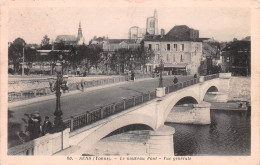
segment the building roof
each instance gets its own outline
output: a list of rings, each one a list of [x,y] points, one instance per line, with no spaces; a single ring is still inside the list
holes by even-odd
[[[162,35],[164,36],[158,35],[148,35],[150,36],[146,36],[144,40],[145,41],[158,41],[156,42],[160,41],[158,42],[163,41],[190,41],[197,42],[201,42],[206,39],[202,38],[193,38],[195,39],[189,38],[182,38],[174,36]]]
[[[249,51],[251,51],[251,43],[250,41],[246,41],[242,40],[244,41],[234,41],[230,43],[229,42],[226,46],[222,51],[238,51],[236,52],[242,51],[246,51],[244,52]]]
[[[118,44],[122,42],[125,42],[129,44],[131,43],[135,43],[138,42],[134,39],[108,39],[108,41],[107,39],[108,43],[114,44]]]
[[[64,41],[65,42],[77,42],[77,37],[73,35],[59,35],[57,36],[55,41],[58,42]]]

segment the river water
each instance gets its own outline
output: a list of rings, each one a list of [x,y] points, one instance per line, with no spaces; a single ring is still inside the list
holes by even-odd
[[[176,156],[201,155],[221,155],[225,156],[230,155],[250,155],[251,147],[251,122],[251,118],[250,111],[238,111],[216,110],[211,110],[211,125],[202,125],[180,124],[166,123],[166,125],[170,126],[175,128],[174,141],[174,151]]]

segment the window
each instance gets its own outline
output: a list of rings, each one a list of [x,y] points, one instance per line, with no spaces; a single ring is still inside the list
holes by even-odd
[[[158,61],[160,59],[160,55],[158,53],[157,57]]]
[[[156,44],[156,50],[159,50],[159,44]]]
[[[167,49],[169,52],[170,48],[170,44],[167,44]]]
[[[150,24],[150,28],[154,28],[155,24],[154,21],[151,21]]]
[[[184,51],[184,44],[182,44],[182,51]]]
[[[177,44],[174,44],[174,50],[177,51]]]
[[[149,44],[149,50],[152,50],[152,44]]]
[[[183,56],[181,55],[180,63],[181,62],[183,62]]]
[[[228,56],[227,55],[226,62],[230,62],[230,57]]]

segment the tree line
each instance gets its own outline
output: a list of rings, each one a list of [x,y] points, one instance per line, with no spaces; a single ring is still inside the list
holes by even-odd
[[[104,52],[101,46],[93,44],[87,45],[67,45],[63,42],[57,43],[54,45],[50,44],[50,40],[46,34],[41,41],[41,45],[37,48],[32,48],[26,44],[25,40],[21,38],[16,39],[9,45],[8,52],[8,63],[14,67],[11,68],[13,73],[18,73],[21,69],[20,65],[23,60],[23,48],[24,50],[24,60],[28,65],[28,71],[32,67],[31,63],[41,63],[46,62],[50,63],[51,67],[51,74],[55,63],[59,59],[59,55],[63,55],[64,60],[71,69],[75,69],[80,65],[88,74],[91,68],[101,68],[105,74],[109,70],[113,71],[116,73],[123,73],[127,70],[132,70],[137,68],[137,66],[143,66],[143,70],[146,63],[153,59],[154,53],[144,48],[143,43],[141,43],[139,48],[135,49],[119,49],[114,52]],[[52,50],[53,45],[55,49],[51,51],[46,55],[40,55],[36,50]]]

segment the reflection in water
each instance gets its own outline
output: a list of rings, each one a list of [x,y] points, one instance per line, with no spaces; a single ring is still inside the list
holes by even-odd
[[[179,124],[167,123],[165,124],[174,127],[176,131],[174,135],[174,147],[175,155],[250,155],[250,147],[251,143],[250,141],[251,137],[250,122],[250,111],[235,111],[215,110],[211,110],[211,124],[207,125],[201,125]]]

